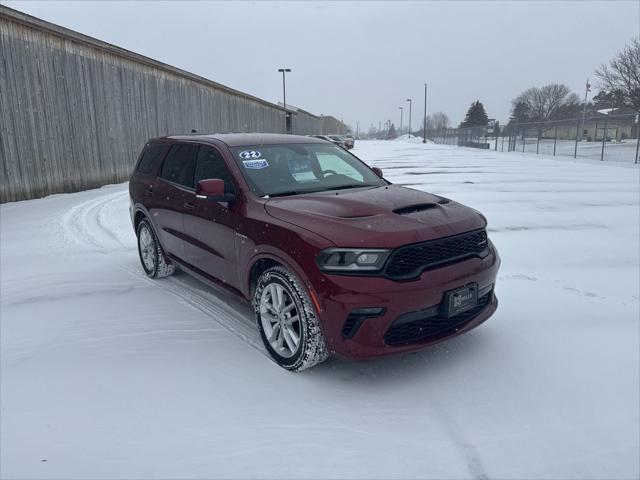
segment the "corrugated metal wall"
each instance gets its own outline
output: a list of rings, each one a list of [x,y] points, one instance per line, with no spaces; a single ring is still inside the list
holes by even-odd
[[[0,6],[0,202],[37,198],[50,194],[77,191],[126,180],[141,148],[149,138],[179,133],[189,133],[193,128],[201,132],[284,132],[284,111],[276,105],[127,51]],[[301,112],[293,116],[293,134],[321,133],[321,118]]]

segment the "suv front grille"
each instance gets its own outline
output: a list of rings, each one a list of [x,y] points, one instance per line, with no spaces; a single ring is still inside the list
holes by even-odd
[[[395,280],[403,280],[417,277],[425,269],[446,263],[457,261],[481,255],[489,249],[486,230],[477,230],[471,232],[444,238],[401,247],[392,252],[385,268],[385,276]]]
[[[403,321],[403,316],[400,316],[389,328],[385,334],[384,340],[387,345],[397,345],[408,344],[441,337],[453,333],[477,316],[488,304],[493,292],[489,292],[482,297],[478,298],[478,303],[474,308],[449,318],[444,317],[437,315],[437,307],[425,310],[425,317],[410,321]],[[408,314],[413,317],[416,314]]]

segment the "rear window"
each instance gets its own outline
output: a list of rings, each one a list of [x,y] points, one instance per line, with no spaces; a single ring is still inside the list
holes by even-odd
[[[194,182],[195,160],[195,154],[197,150],[197,146],[188,144],[177,144],[173,145],[164,162],[161,175],[162,178],[174,183],[193,188]]]
[[[137,169],[140,173],[147,174],[155,172],[162,158],[166,148],[166,146],[162,145],[154,145],[156,146],[151,146],[145,149],[141,158],[138,165]]]

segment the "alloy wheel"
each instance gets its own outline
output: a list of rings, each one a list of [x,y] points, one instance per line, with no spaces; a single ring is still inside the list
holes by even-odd
[[[301,342],[301,323],[298,308],[290,292],[280,284],[274,282],[266,286],[262,292],[260,303],[260,318],[265,335],[271,347],[279,355],[285,358],[291,358],[298,352]]]
[[[148,228],[142,228],[140,231],[139,240],[140,254],[143,263],[147,271],[153,271],[155,264],[155,243],[153,238]]]

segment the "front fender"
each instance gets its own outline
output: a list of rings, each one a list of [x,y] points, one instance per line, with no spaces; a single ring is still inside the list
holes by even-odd
[[[282,265],[290,271],[295,274],[307,291],[309,293],[317,298],[317,294],[313,288],[313,271],[311,275],[306,274],[310,270],[302,265],[290,255],[271,246],[265,245],[255,248],[259,251],[248,260],[245,270],[246,273],[243,282],[243,293],[247,299],[251,300],[251,270],[257,261],[268,259],[274,261]],[[310,259],[315,263],[315,254],[312,254]]]

